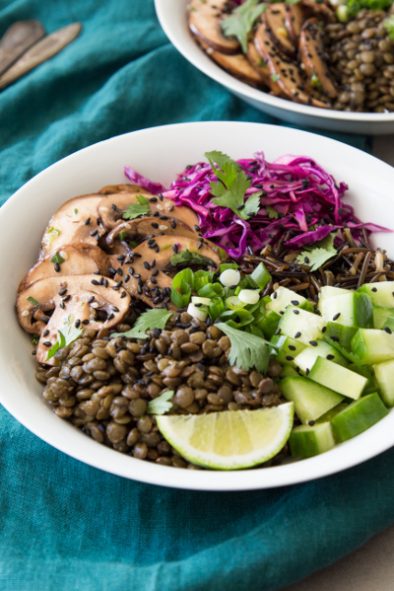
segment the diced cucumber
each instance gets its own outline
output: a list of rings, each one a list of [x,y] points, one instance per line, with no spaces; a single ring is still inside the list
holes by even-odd
[[[340,364],[346,364],[345,360],[341,354],[333,347],[325,341],[316,341],[316,346],[304,348],[304,350],[297,355],[294,360],[294,365],[300,369],[303,373],[307,373],[310,371],[318,357],[323,357],[327,359],[332,360]]]
[[[279,322],[281,320],[281,316],[275,312],[271,311],[266,313],[263,318],[259,322],[259,326],[263,331],[265,338],[270,339],[274,335],[278,328]]]
[[[267,303],[266,308],[269,311],[274,311],[282,316],[288,306],[292,306],[301,307],[307,302],[306,298],[287,288],[283,286],[279,286],[270,296],[270,301]]]
[[[343,325],[353,327],[368,327],[372,326],[372,305],[368,295],[362,293],[350,292],[343,294],[334,296],[330,298],[326,298],[321,302],[319,302],[319,308],[322,315],[326,322],[337,322]]]
[[[279,328],[281,333],[300,341],[307,345],[321,338],[323,329],[325,322],[322,317],[305,310],[290,305],[286,310],[279,323]]]
[[[343,295],[352,291],[350,290],[349,290],[332,286],[323,286],[320,288],[319,297],[318,308],[320,312],[322,312],[321,307],[322,309],[322,305],[324,305],[324,301],[332,297],[339,295]]]
[[[394,308],[385,308],[377,306],[373,308],[373,324],[374,328],[381,329],[388,328],[394,332]]]
[[[353,327],[349,327],[333,322],[328,322],[324,331],[324,340],[331,345],[346,359],[352,362],[357,362],[351,351],[351,341],[357,329]]]
[[[270,343],[274,346],[278,353],[276,359],[281,363],[286,364],[290,363],[293,364],[295,357],[302,351],[306,348],[306,345],[296,340],[291,338],[284,335],[274,335],[271,339]]]
[[[334,391],[347,397],[357,400],[361,395],[368,382],[367,378],[325,358],[318,357],[308,375],[311,380],[323,386],[329,387]]]
[[[352,352],[361,364],[370,365],[393,359],[394,359],[394,334],[389,334],[383,330],[375,329],[359,329],[352,339],[351,346]]]
[[[374,371],[376,380],[382,397],[384,402],[390,407],[394,406],[394,360],[390,360],[377,364],[373,366]]]
[[[325,423],[316,424],[312,426],[302,425],[298,426],[293,429],[289,439],[289,443],[291,454],[294,458],[306,458],[314,456],[329,450],[335,446],[335,441],[333,436],[332,429],[330,422],[323,422]]]
[[[347,368],[363,376],[367,379],[367,384],[364,389],[363,394],[364,395],[368,393],[376,392],[378,389],[378,385],[376,381],[375,376],[372,370],[371,366],[369,366],[351,363]]]
[[[394,281],[383,281],[381,282],[368,283],[361,286],[358,291],[361,293],[366,293],[370,298],[374,306],[379,306],[383,307],[390,308],[394,307]]]
[[[336,415],[331,421],[334,437],[337,442],[341,442],[356,436],[369,428],[387,415],[388,411],[378,394],[375,392],[362,397],[358,400],[352,403],[347,407]]]
[[[343,397],[329,389],[312,382],[305,377],[287,377],[282,380],[280,384],[282,392],[287,401],[294,401],[295,411],[302,423],[306,424],[311,421],[315,421],[328,411],[333,408],[343,400]]]

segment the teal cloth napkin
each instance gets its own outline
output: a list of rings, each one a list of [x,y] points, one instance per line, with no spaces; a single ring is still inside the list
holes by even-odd
[[[130,590],[157,591],[275,591],[339,559],[394,522],[394,451],[388,452],[354,469],[322,480],[275,490],[227,494],[178,491],[140,484],[107,474],[82,464],[49,447],[17,423],[5,410],[0,410],[0,590],[5,591],[126,591]],[[19,186],[54,161],[86,145],[134,129],[181,121],[228,119],[277,122],[241,102],[193,68],[171,46],[158,25],[151,0],[141,0],[0,0],[0,35],[15,19],[40,18],[49,32],[74,21],[81,21],[84,27],[80,38],[58,55],[0,93],[0,203],[9,197]],[[346,138],[360,147],[368,147],[367,138]]]

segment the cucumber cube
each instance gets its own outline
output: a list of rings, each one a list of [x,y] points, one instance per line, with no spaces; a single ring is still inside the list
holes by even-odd
[[[282,316],[288,306],[292,306],[301,307],[307,302],[306,298],[287,288],[280,285],[270,296],[270,301],[267,303],[266,308],[269,311],[273,311]]]
[[[374,328],[381,329],[388,328],[394,332],[394,308],[384,308],[379,306],[373,307],[373,324]]]
[[[298,340],[307,345],[321,338],[323,329],[325,322],[322,317],[305,310],[290,305],[286,310],[279,323],[279,328],[281,333],[294,339]]]
[[[306,458],[311,457],[332,449],[335,445],[335,441],[333,436],[332,429],[330,422],[325,422],[311,426],[302,425],[295,427],[292,432],[289,439],[289,443],[291,454],[294,458]]]
[[[334,437],[337,442],[342,442],[356,436],[369,428],[387,415],[388,411],[377,393],[371,393],[350,404],[349,406],[337,414],[331,421]]]
[[[384,362],[380,363],[373,366],[374,371],[376,380],[383,400],[388,406],[393,407],[394,405],[394,360]]]
[[[319,309],[324,319],[328,322],[337,322],[345,326],[356,327],[367,327],[372,326],[372,305],[368,295],[362,293],[351,292],[334,296],[330,298],[326,298],[319,303]]]
[[[358,291],[361,293],[366,293],[370,298],[374,306],[379,306],[389,308],[394,308],[394,281],[383,281],[381,282],[367,283],[360,287]]]
[[[393,359],[394,359],[394,334],[389,334],[383,330],[375,329],[359,329],[352,338],[351,345],[352,352],[361,364],[370,365]]]
[[[342,395],[352,399],[357,400],[361,395],[368,382],[367,378],[325,358],[318,357],[315,362],[309,374],[309,378],[313,381],[321,385],[328,387]]]
[[[278,353],[276,358],[280,363],[285,364],[294,364],[294,360],[297,355],[306,348],[306,345],[296,340],[291,338],[284,335],[276,335],[270,340],[271,344],[275,347]]]
[[[282,380],[280,385],[283,394],[286,400],[294,402],[296,414],[302,423],[306,424],[311,421],[315,421],[328,411],[343,401],[343,397],[329,389],[312,382],[306,378],[301,377],[287,377]]]
[[[321,314],[322,312],[322,307],[327,299],[331,298],[338,295],[343,295],[351,292],[351,290],[336,287],[332,286],[322,286],[320,289],[318,307]]]
[[[336,363],[345,364],[345,360],[336,349],[324,341],[317,341],[316,346],[304,348],[304,350],[297,355],[294,360],[294,365],[299,368],[302,372],[307,374],[312,368],[315,362],[318,357],[323,357],[327,359],[335,361]]]

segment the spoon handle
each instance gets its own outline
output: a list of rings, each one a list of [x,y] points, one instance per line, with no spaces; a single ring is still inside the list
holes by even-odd
[[[44,29],[40,22],[35,20],[17,21],[9,27],[0,41],[0,76],[22,55],[33,45],[45,35]]]

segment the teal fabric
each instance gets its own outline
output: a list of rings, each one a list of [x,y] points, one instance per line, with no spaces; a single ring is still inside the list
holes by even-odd
[[[394,454],[393,450],[349,471],[319,481],[276,490],[226,494],[177,491],[132,482],[92,469],[54,450],[24,429],[4,410],[0,411],[0,464],[1,468],[0,503],[0,590],[5,591],[129,591],[222,591],[276,591],[339,559],[394,522]],[[273,120],[242,103],[194,69],[171,46],[160,29],[150,0],[0,0],[0,35],[15,19],[40,18],[49,32],[76,20],[84,23],[81,37],[64,51],[0,93],[0,201],[4,201],[24,182],[58,159],[86,145],[114,135],[149,126],[182,121],[226,119],[265,121]],[[366,149],[367,138],[344,138]]]

